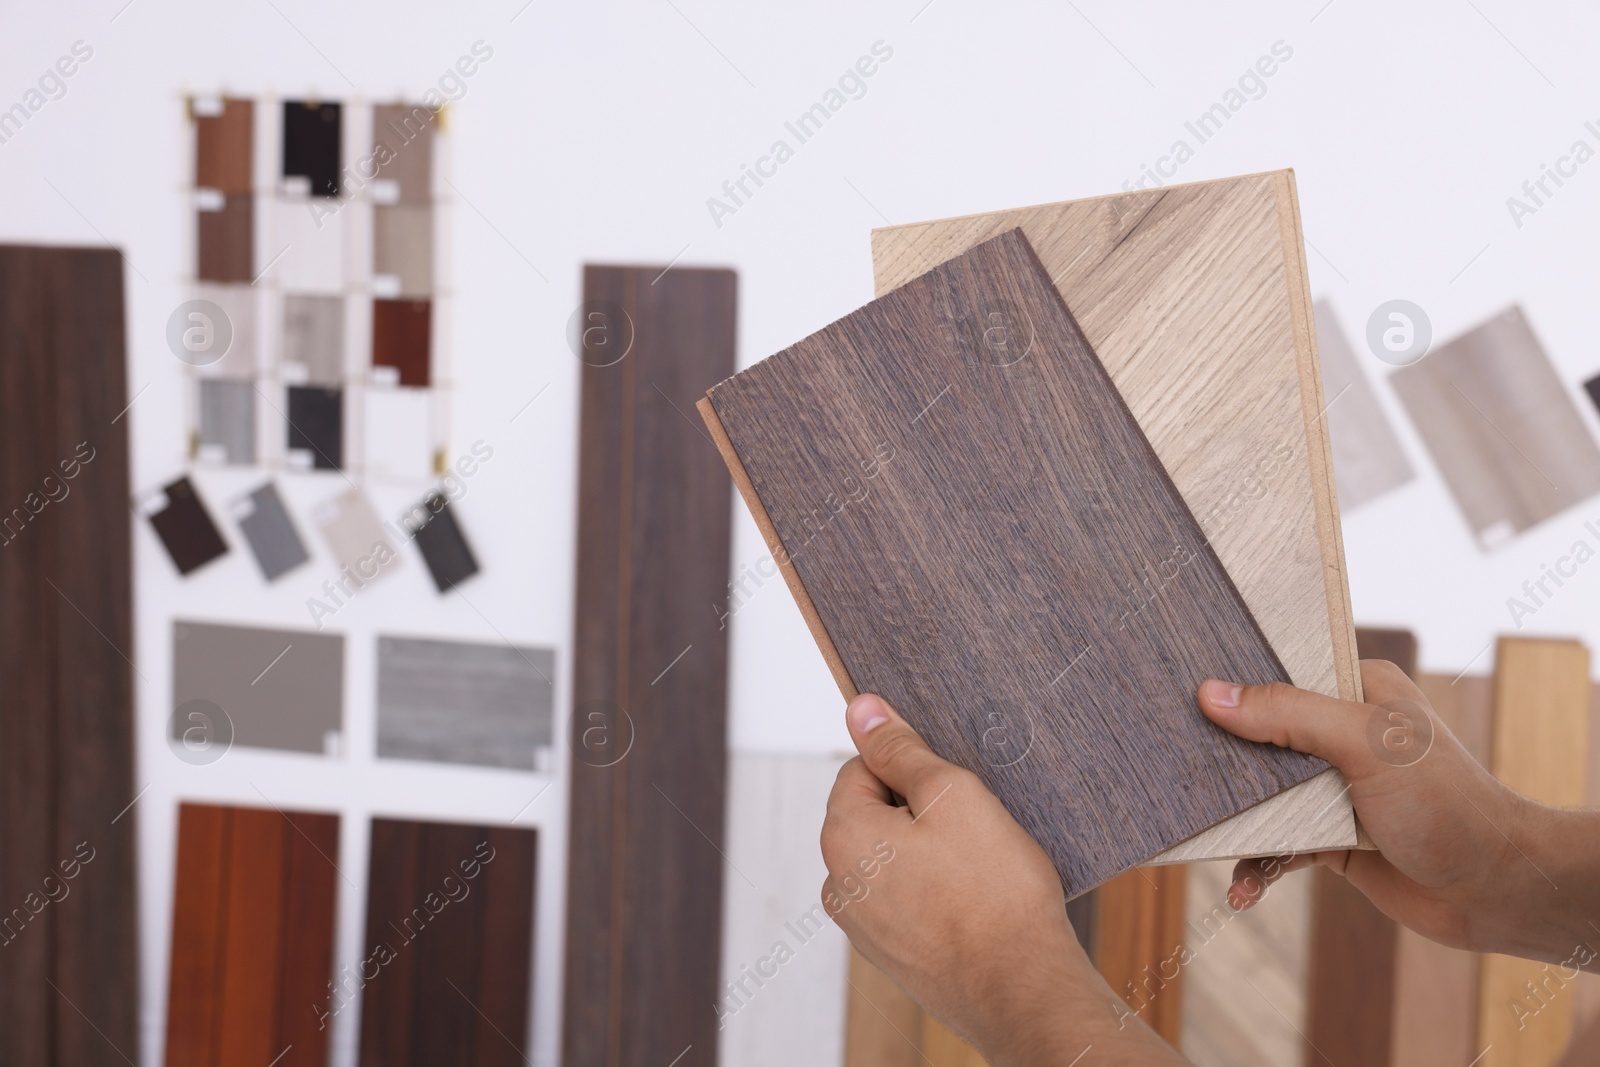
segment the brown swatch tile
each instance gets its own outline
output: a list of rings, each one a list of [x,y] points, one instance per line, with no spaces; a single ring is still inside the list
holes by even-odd
[[[1314,306],[1329,433],[1333,451],[1333,464],[1341,512],[1347,512],[1412,480],[1415,475],[1398,439],[1383,412],[1378,399],[1330,304],[1320,301]]]
[[[216,189],[226,194],[247,194],[252,191],[254,118],[253,101],[229,98],[221,101],[220,114],[205,114],[196,109],[196,162],[195,185],[200,188]]]
[[[181,574],[185,575],[227,552],[227,547],[217,526],[188,478],[182,477],[163,488],[164,500],[159,509],[148,513],[149,521]]]
[[[426,205],[431,201],[433,140],[438,118],[429,108],[418,105],[378,105],[373,109],[374,143],[384,149],[376,153],[379,179],[396,182],[399,204]]]
[[[230,1064],[272,1063],[277,1067],[322,1067],[327,1061],[336,897],[339,820],[336,815],[187,803],[179,807],[166,1037],[166,1067],[226,1067]]]
[[[398,284],[397,295],[404,297],[428,297],[433,291],[433,212],[431,206],[379,206],[374,207],[374,271],[375,275],[395,277]]]
[[[843,686],[881,694],[899,709],[941,755],[977,773],[1050,855],[1071,897],[1326,768],[1321,760],[1235,738],[1204,720],[1195,707],[1195,685],[1207,676],[1262,682],[1288,677],[1020,230],[1013,230],[972,249],[711,390],[705,407],[753,513],[768,520],[816,614],[816,632]],[[1027,737],[1021,757],[993,748],[994,738]],[[990,314],[996,307],[1010,328],[997,337]],[[1054,685],[1070,670],[1074,679],[1066,691]]]
[[[198,210],[198,277],[204,281],[235,282],[249,283],[254,280],[253,267],[253,198],[248,194],[227,195],[220,210]]]
[[[366,931],[362,957],[386,960],[362,989],[359,1063],[364,1067],[430,1067],[447,1064],[469,1067],[516,1067],[527,1063],[537,839],[532,830],[375,818],[372,825]]]
[[[1417,363],[1394,372],[1390,379],[1482,548],[1489,549],[1600,491],[1600,452],[1520,308],[1513,307],[1433,351]]]
[[[344,382],[344,301],[341,297],[298,294],[284,295],[284,318],[281,357],[283,363],[303,368],[305,384],[337,386]]]
[[[397,384],[404,386],[428,386],[431,380],[430,352],[431,348],[431,303],[426,300],[394,300],[378,299],[373,301],[373,333],[372,366],[395,368],[398,374]]]
[[[344,637],[333,634],[177,621],[173,627],[173,739],[180,740],[188,726],[183,709],[195,700],[219,709],[230,721],[233,744],[319,754],[329,751],[329,735],[342,731]],[[217,718],[207,707],[201,712]]]

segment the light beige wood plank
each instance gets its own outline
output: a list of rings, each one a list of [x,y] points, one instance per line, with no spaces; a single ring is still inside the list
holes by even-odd
[[[1524,530],[1600,491],[1600,452],[1582,420],[1573,401],[1519,307],[1512,307],[1391,375],[1391,381],[1480,544],[1485,550],[1497,547]]]
[[[1507,785],[1541,803],[1564,807],[1581,805],[1585,799],[1591,693],[1588,650],[1578,641],[1501,637],[1497,651],[1490,769]],[[1478,1042],[1486,1051],[1482,1067],[1548,1067],[1556,1062],[1572,1034],[1573,991],[1552,965],[1500,955],[1485,955],[1482,963],[1479,993]],[[1536,997],[1525,983],[1544,991]]]
[[[916,1067],[924,1062],[921,1044],[925,1016],[920,1007],[882,972],[852,949],[850,953],[844,1067]]]
[[[1360,689],[1317,353],[1292,172],[1284,171],[874,230],[875,283],[880,296],[987,238],[1022,228],[1295,683],[1320,692],[1359,699]],[[1163,852],[1154,863],[1345,847],[1361,842],[1340,776],[1331,770]]]

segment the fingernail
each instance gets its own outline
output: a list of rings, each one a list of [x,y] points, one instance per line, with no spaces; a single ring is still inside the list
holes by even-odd
[[[1215,707],[1233,708],[1239,705],[1242,689],[1239,685],[1213,680],[1205,683],[1206,695],[1209,702]]]
[[[852,729],[859,734],[865,734],[889,720],[886,706],[881,699],[871,694],[861,694],[854,698],[847,707],[847,719]]]

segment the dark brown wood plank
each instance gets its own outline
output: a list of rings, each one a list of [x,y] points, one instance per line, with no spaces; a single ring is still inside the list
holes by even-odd
[[[473,858],[477,845],[487,837],[481,828],[466,825],[431,823],[424,828],[418,866],[420,900],[433,917],[416,941],[417,963],[413,1003],[427,1007],[414,1013],[410,1021],[414,1062],[445,1067],[467,1067],[475,1062],[479,1020],[481,961],[489,934],[484,925],[484,887],[497,873],[492,862],[474,886],[457,875],[456,863]]]
[[[530,962],[532,957],[537,835],[530,831],[494,827],[484,835],[495,876],[481,879],[486,937],[482,955],[478,1000],[479,1016],[473,1067],[516,1067],[531,1058],[527,1040],[527,1013],[532,981]],[[473,870],[458,863],[457,877]],[[482,864],[478,854],[468,864]]]
[[[728,482],[713,445],[689,413],[697,397],[734,369],[735,277],[726,270],[588,267],[580,328],[583,374],[572,812],[563,1061],[617,1067],[644,1067],[683,1052],[682,1067],[716,1063],[716,1017],[703,1006],[716,1002],[719,976],[726,740],[726,641],[719,617],[705,607],[726,601],[729,559]]]
[[[169,960],[168,1004],[165,1067],[208,1067],[215,1062],[221,1026],[220,977],[225,946],[224,925],[227,903],[232,810],[221,806],[186,803],[179,806],[177,854],[174,883],[172,935]]]
[[[0,246],[0,413],[8,430],[0,476],[6,510],[0,517],[0,624],[4,629],[0,665],[9,693],[0,710],[0,795],[8,810],[28,816],[0,821],[0,890],[6,894],[0,921],[5,957],[0,973],[0,1032],[7,1034],[0,1062],[87,1063],[136,1052],[137,1002],[134,818],[119,818],[132,798],[131,598],[126,423],[115,421],[127,403],[122,262],[116,250]]]
[[[1288,677],[1021,232],[1013,230],[972,249],[713,389],[707,397],[786,550],[852,683],[890,699],[942,755],[976,772],[1048,851],[1073,896],[1327,767],[1321,760],[1235,738],[1206,721],[1195,708],[1194,687],[1208,675],[1258,683]],[[988,749],[997,723],[1028,740],[1022,757]]]
[[[325,1026],[320,1013],[327,1010],[328,984],[332,970],[338,885],[339,819],[336,815],[294,812],[284,815],[285,859],[283,874],[284,922],[278,1044],[287,1050],[278,1067],[322,1067],[328,1060],[329,1027]]]
[[[417,955],[415,943],[427,926],[428,914],[419,893],[418,863],[425,823],[375,817],[371,831],[366,928],[362,957],[377,974],[360,987],[341,990],[341,1010],[349,1010],[345,998],[359,997],[361,1004],[360,1064],[364,1067],[410,1067],[413,1062],[409,1020],[413,1014]]]

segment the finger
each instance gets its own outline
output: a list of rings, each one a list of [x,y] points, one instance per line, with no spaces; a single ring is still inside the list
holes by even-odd
[[[1304,690],[1282,682],[1251,686],[1209,679],[1199,689],[1199,703],[1202,711],[1217,725],[1247,740],[1270,743],[1320,757],[1340,769],[1348,777],[1371,772],[1379,765],[1366,740],[1366,726],[1373,708]]]
[[[827,801],[827,815],[838,816],[866,809],[880,808],[890,811],[904,811],[893,807],[890,789],[869,770],[861,757],[857,756],[849,760],[841,767]]]
[[[905,799],[914,814],[923,811],[941,791],[948,788],[959,769],[934,754],[916,732],[881,698],[871,694],[860,694],[849,703],[846,714],[848,727],[865,766],[878,780]]]
[[[1318,854],[1299,854],[1290,856],[1260,857],[1240,860],[1235,867],[1227,894],[1228,904],[1237,911],[1247,910],[1263,899],[1270,886],[1291,872],[1319,863]]]

